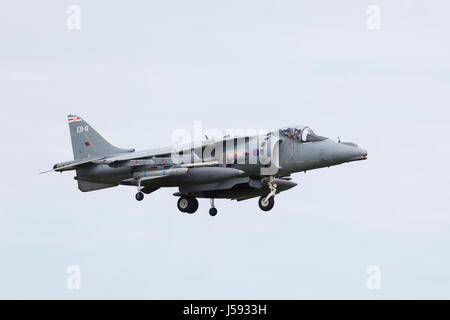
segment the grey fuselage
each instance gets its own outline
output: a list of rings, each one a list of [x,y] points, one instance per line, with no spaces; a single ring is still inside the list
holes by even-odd
[[[105,164],[93,164],[77,170],[77,178],[81,191],[90,191],[121,184],[136,186],[141,183],[144,188],[142,192],[149,193],[161,187],[180,187],[178,195],[185,194],[197,197],[218,198],[228,198],[242,200],[261,195],[267,192],[267,187],[260,183],[262,178],[269,176],[278,178],[278,193],[287,190],[295,186],[295,182],[280,178],[285,177],[297,172],[332,166],[347,162],[366,159],[367,152],[353,143],[336,142],[326,138],[320,141],[302,142],[290,137],[281,135],[274,138],[265,135],[242,138],[231,138],[220,141],[204,144],[199,148],[185,149],[181,164],[190,162],[219,161],[220,165],[212,167],[190,167],[185,174],[177,175],[163,175],[154,179],[138,181],[148,173],[157,170],[164,170],[169,173],[181,165],[171,161],[171,156],[167,153],[142,159],[149,159],[157,164],[150,166],[133,166],[133,161],[130,165],[113,166]],[[255,140],[267,140],[269,146],[270,139],[276,139],[272,147],[266,146],[268,157],[272,160],[268,163],[262,161],[259,146],[255,148]],[[205,146],[222,146],[220,153],[209,154],[205,160]]]

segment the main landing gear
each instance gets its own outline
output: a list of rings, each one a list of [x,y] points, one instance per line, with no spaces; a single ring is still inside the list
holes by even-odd
[[[192,214],[192,213],[196,212],[199,206],[198,200],[194,197],[185,195],[181,195],[183,196],[180,196],[177,202],[177,206],[180,211],[186,213]],[[214,199],[210,199],[211,207],[209,210],[209,214],[212,216],[216,216],[217,214],[217,210],[214,205]]]
[[[209,211],[209,214],[212,216],[216,216],[217,214],[217,210],[214,205],[214,198],[211,198],[210,201],[211,207]]]
[[[178,200],[177,202],[177,206],[180,211],[183,212],[191,214],[197,211],[199,204],[196,198],[189,196],[181,196]]]

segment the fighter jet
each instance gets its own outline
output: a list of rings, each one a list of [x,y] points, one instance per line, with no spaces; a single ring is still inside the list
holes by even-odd
[[[297,185],[291,178],[292,174],[354,161],[367,160],[367,151],[352,142],[335,141],[317,134],[307,126],[291,126],[262,133],[237,135],[186,143],[175,147],[160,148],[137,152],[133,149],[122,149],[114,146],[104,139],[96,130],[80,117],[75,115],[67,115],[72,145],[74,160],[55,164],[50,171],[61,172],[75,170],[79,191],[88,192],[123,185],[137,187],[136,200],[142,201],[145,194],[149,194],[163,187],[178,187],[178,191],[173,195],[178,197],[177,206],[181,212],[191,214],[197,211],[199,204],[197,198],[210,198],[209,215],[214,216],[218,213],[213,199],[222,198],[240,201],[259,197],[258,203],[260,210],[269,211],[274,207],[276,194],[291,189]]]

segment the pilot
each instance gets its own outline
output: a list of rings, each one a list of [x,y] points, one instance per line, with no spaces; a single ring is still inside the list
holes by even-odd
[[[297,128],[294,129],[295,133],[295,138],[296,140],[301,141],[301,129]]]

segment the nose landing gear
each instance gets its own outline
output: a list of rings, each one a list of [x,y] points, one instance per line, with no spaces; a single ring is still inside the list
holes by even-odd
[[[260,209],[264,211],[268,211],[272,209],[274,205],[274,197],[267,198],[267,196],[261,196],[258,202]]]
[[[277,189],[277,185],[274,181],[274,177],[269,177],[266,181],[268,185],[270,192],[265,196],[261,196],[258,202],[260,209],[264,211],[268,211],[272,209],[274,205],[274,199]]]

